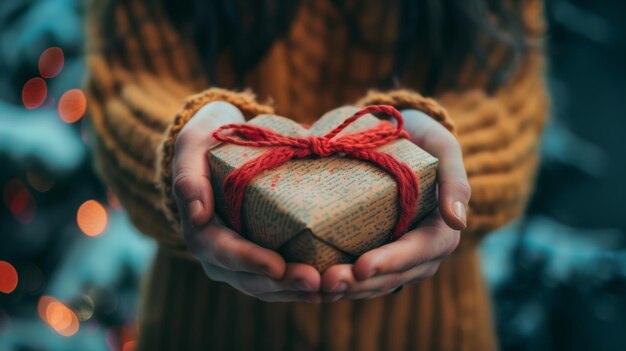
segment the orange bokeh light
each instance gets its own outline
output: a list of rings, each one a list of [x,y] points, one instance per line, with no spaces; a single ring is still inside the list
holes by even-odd
[[[0,261],[0,292],[8,294],[14,291],[17,286],[18,282],[18,275],[16,269],[8,262],[4,261]]]
[[[134,351],[136,347],[136,342],[133,340],[125,342],[123,346],[122,351]]]
[[[108,216],[105,207],[97,201],[93,200],[88,200],[80,206],[77,212],[77,222],[78,226],[85,235],[90,236],[99,236],[106,229],[108,222]]]
[[[53,297],[44,295],[40,299],[38,305],[38,311],[40,318],[54,329],[58,334],[68,337],[73,335],[79,330],[79,321],[75,312],[67,306]]]
[[[85,94],[79,89],[71,89],[64,93],[59,100],[58,105],[58,111],[59,115],[64,122],[69,123],[74,123],[82,118],[86,111],[87,103]]]
[[[24,105],[27,109],[34,109],[39,107],[45,102],[47,95],[47,86],[45,81],[41,77],[37,77],[29,80],[24,84],[22,91],[22,101]]]
[[[57,300],[49,296],[44,295],[40,297],[37,308],[38,309],[38,313],[40,317],[42,320],[47,322],[46,311],[47,308],[50,303],[55,301]]]
[[[58,75],[62,71],[64,64],[64,55],[62,49],[58,47],[50,47],[44,51],[41,55],[39,59],[38,65],[40,73],[43,78],[52,78]]]
[[[59,302],[53,301],[46,308],[46,319],[49,325],[50,325],[57,331],[66,329],[70,327],[72,323],[72,318],[74,314],[68,307]]]

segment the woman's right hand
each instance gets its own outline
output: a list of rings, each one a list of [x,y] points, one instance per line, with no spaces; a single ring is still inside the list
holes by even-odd
[[[297,263],[287,263],[278,253],[264,248],[248,240],[224,225],[214,212],[214,201],[210,178],[210,171],[207,156],[207,150],[218,142],[212,137],[213,131],[223,124],[245,122],[243,115],[234,105],[224,102],[212,102],[201,108],[180,132],[175,143],[175,154],[173,162],[173,192],[180,214],[181,230],[188,248],[201,264],[208,277],[216,281],[224,282],[246,294],[268,302],[277,302],[300,301],[317,303],[321,301],[320,290],[320,274],[315,268],[309,265]]]

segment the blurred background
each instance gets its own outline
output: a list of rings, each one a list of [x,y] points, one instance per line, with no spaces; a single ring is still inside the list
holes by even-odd
[[[0,188],[3,196],[0,205],[0,350],[133,350],[136,334],[137,292],[156,248],[153,242],[137,233],[130,224],[114,193],[99,182],[92,169],[89,148],[89,119],[85,112],[89,103],[81,89],[84,70],[82,56],[83,0],[3,0],[0,4]],[[483,244],[483,268],[492,291],[498,332],[502,350],[626,350],[626,206],[626,148],[623,135],[626,130],[626,25],[622,18],[626,11],[626,2],[603,0],[547,0],[545,7],[550,29],[546,42],[551,65],[547,73],[552,99],[552,114],[542,145],[543,160],[538,175],[536,191],[524,218],[488,237]]]

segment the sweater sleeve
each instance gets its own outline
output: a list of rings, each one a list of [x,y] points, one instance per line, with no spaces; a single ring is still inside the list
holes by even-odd
[[[437,95],[434,99],[422,97],[418,93],[406,90],[397,90],[386,93],[378,92],[371,92],[359,102],[360,105],[379,104],[391,104],[401,109],[412,108],[420,110],[438,120],[456,136],[463,150],[464,162],[472,191],[472,195],[468,210],[468,227],[465,231],[461,246],[474,243],[484,235],[516,218],[522,213],[531,192],[538,158],[538,144],[543,125],[548,111],[547,96],[542,76],[541,58],[534,53],[524,65],[517,76],[493,94],[489,95],[483,89],[476,89],[459,92],[448,92]]]
[[[94,134],[93,146],[96,171],[118,196],[136,227],[170,247],[183,247],[182,241],[179,235],[169,178],[175,137],[194,113],[207,103],[218,100],[230,102],[240,108],[245,117],[249,118],[261,113],[272,113],[271,107],[257,103],[250,92],[235,92],[217,88],[203,89],[208,85],[191,45],[182,39],[168,23],[158,8],[148,8],[143,4],[151,2],[114,0],[105,2],[91,1],[88,9],[87,46],[88,79],[86,88]]]

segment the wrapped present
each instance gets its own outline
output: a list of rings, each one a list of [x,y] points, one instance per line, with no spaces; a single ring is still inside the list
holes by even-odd
[[[217,213],[228,223],[251,241],[280,253],[290,262],[301,262],[313,265],[321,272],[333,264],[354,262],[357,257],[402,235],[437,205],[435,187],[437,160],[407,139],[408,135],[402,128],[401,114],[391,106],[371,106],[361,111],[352,107],[341,108],[326,114],[308,129],[287,118],[273,115],[260,115],[245,124],[223,126],[214,133],[215,137],[223,142],[208,151]],[[374,116],[399,118],[397,126]]]

